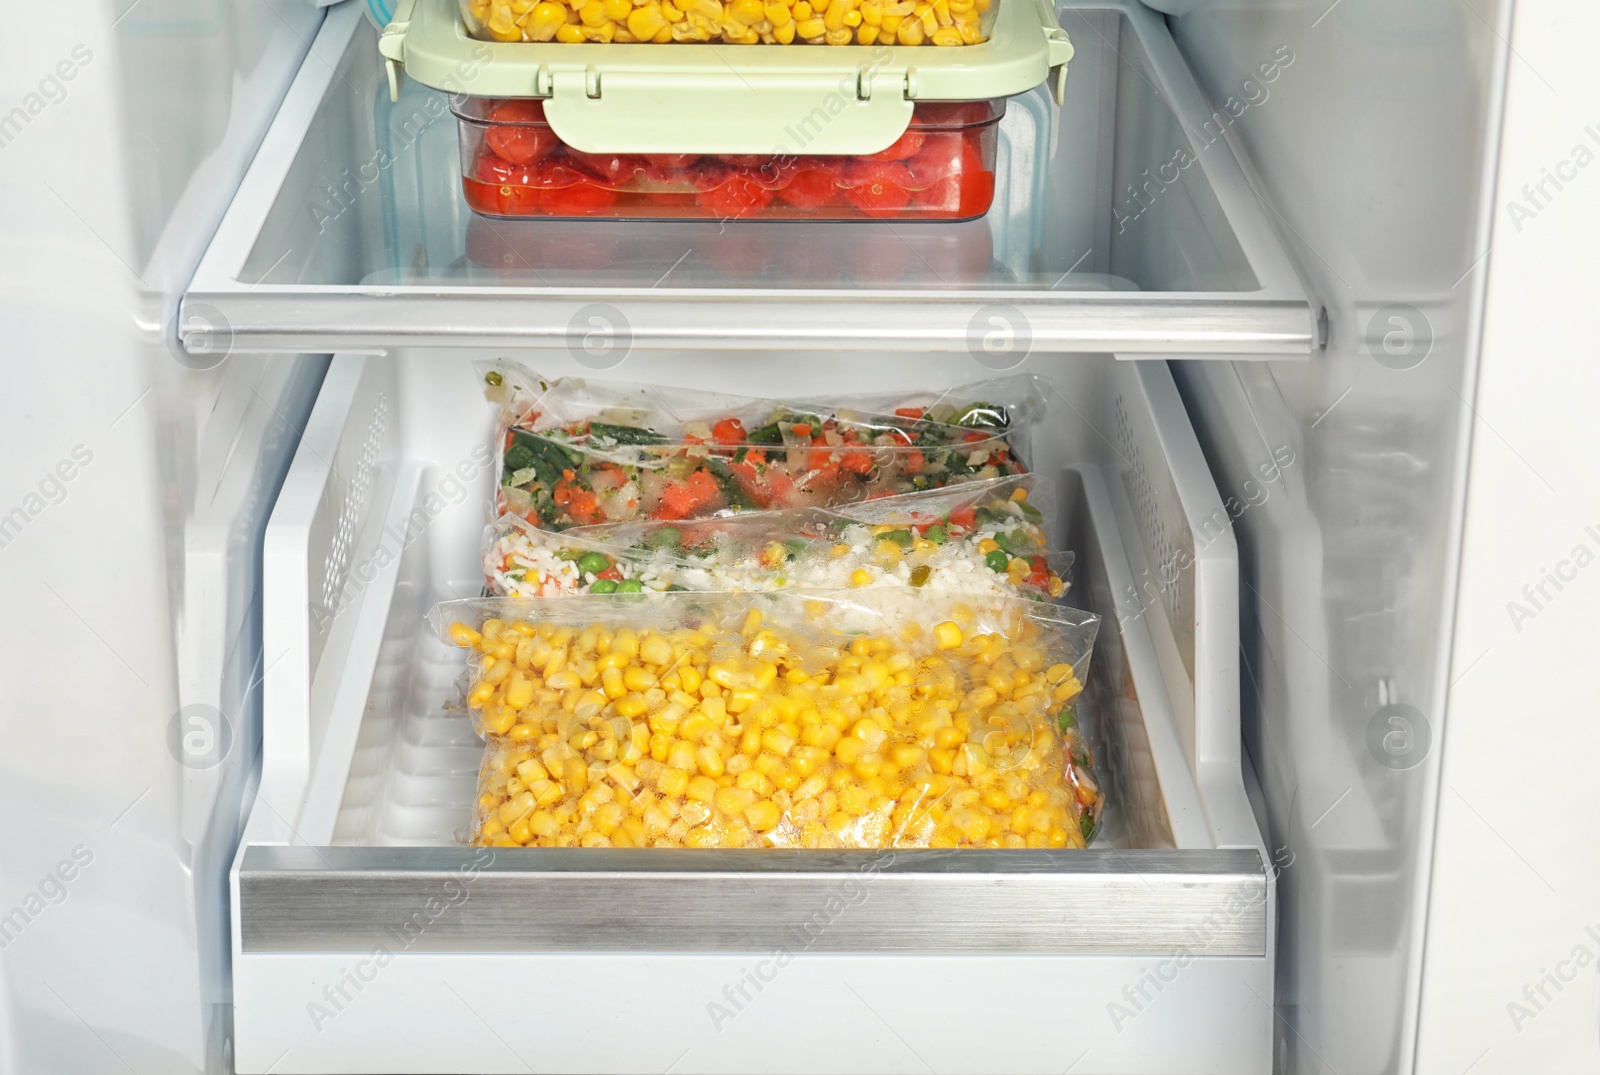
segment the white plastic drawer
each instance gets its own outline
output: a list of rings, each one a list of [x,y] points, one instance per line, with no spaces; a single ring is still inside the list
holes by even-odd
[[[1244,792],[1239,762],[1236,554],[1230,529],[1165,365],[1086,357],[1043,367],[1055,415],[1034,444],[1035,469],[1055,497],[1064,544],[1078,552],[1069,599],[1104,616],[1081,712],[1110,801],[1102,837],[1087,851],[832,853],[477,850],[457,843],[468,817],[481,745],[463,720],[445,713],[465,659],[429,636],[422,616],[434,601],[478,593],[478,543],[492,484],[491,417],[466,352],[416,350],[388,359],[336,356],[271,521],[266,543],[264,764],[261,785],[232,877],[236,1060],[239,1072],[660,1071],[820,1072],[961,1071],[1178,1073],[1270,1071],[1275,881]],[[715,357],[634,353],[615,375],[764,395],[953,384],[975,379],[971,360],[920,355]],[[551,375],[586,373],[567,357],[533,359]]]

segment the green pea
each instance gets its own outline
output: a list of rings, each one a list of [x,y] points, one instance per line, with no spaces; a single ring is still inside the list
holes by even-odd
[[[924,564],[914,567],[910,575],[910,585],[914,587],[920,587],[925,585],[929,580],[931,573],[930,565]]]
[[[925,539],[939,545],[947,543],[949,539],[949,533],[947,527],[942,524],[936,524],[927,528],[923,535]]]
[[[1062,731],[1066,731],[1077,728],[1077,722],[1074,709],[1071,707],[1065,707],[1058,713],[1057,718],[1058,724]]]
[[[597,575],[611,567],[611,561],[604,555],[597,552],[590,552],[583,555],[578,562],[579,570],[584,573]]]
[[[889,541],[903,548],[909,548],[913,542],[913,538],[909,529],[901,529],[883,533],[879,539]]]
[[[611,594],[617,592],[619,584],[616,581],[607,579],[598,579],[591,586],[590,592],[596,594]]]
[[[651,538],[650,546],[659,549],[666,549],[677,548],[681,543],[681,532],[675,527],[664,527],[654,533]]]
[[[986,565],[996,572],[1004,572],[1010,559],[1009,555],[1003,550],[997,549],[988,553],[985,557]]]
[[[486,383],[491,386],[497,387],[503,385],[503,377],[501,373],[497,371],[491,370],[486,373],[485,378]]]
[[[643,585],[641,581],[636,579],[627,579],[619,583],[616,588],[618,593],[641,593],[643,590]]]

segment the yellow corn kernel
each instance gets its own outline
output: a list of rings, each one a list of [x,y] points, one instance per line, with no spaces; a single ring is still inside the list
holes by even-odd
[[[659,685],[658,677],[636,665],[631,665],[621,672],[624,684],[629,691],[645,692]]]
[[[582,686],[581,678],[577,672],[570,670],[562,670],[546,676],[545,685],[550,689],[560,691],[571,690]]]
[[[752,828],[759,832],[765,832],[775,828],[780,819],[780,808],[770,800],[762,800],[751,805],[744,812],[745,818]]]
[[[789,44],[793,42],[798,26],[792,19],[790,22],[776,26],[773,32],[777,42],[781,44]]]
[[[961,31],[954,27],[942,27],[934,32],[930,39],[935,46],[957,46],[965,43]],[[1014,560],[1013,563],[1020,563],[1020,560]]]
[[[685,692],[691,694],[698,691],[703,683],[703,678],[699,670],[692,665],[685,663],[678,668],[678,673],[680,680],[680,689]]]
[[[670,643],[658,634],[652,632],[639,642],[638,657],[647,664],[660,665],[670,664],[672,658],[672,649]],[[659,12],[658,5],[647,4],[645,9]]]
[[[722,776],[725,771],[725,764],[720,754],[713,746],[703,746],[694,752],[699,771],[703,776],[714,778]]]
[[[873,580],[873,574],[865,568],[859,568],[852,572],[849,581],[851,586],[857,588],[868,586]],[[801,24],[801,31],[804,35],[807,24]]]
[[[862,755],[868,752],[868,746],[863,740],[853,737],[846,737],[840,739],[834,749],[834,753],[840,764],[848,766],[859,760]]]
[[[856,30],[857,43],[865,45],[870,45],[877,41],[879,34],[879,27],[872,25],[863,25]]]
[[[565,43],[581,43],[586,40],[583,31],[576,26],[569,23],[557,28],[555,35],[556,40]]]
[[[582,759],[575,757],[566,759],[564,764],[562,785],[569,795],[579,795],[585,790],[588,780],[588,769]]]
[[[531,39],[537,41],[550,41],[565,20],[565,12],[562,5],[546,0],[534,6],[521,23]]]
[[[679,725],[678,734],[684,739],[691,743],[699,743],[714,726],[710,718],[705,712],[697,709],[682,720]]]
[[[820,38],[827,32],[822,18],[812,17],[798,23],[797,31],[800,36],[807,39]],[[856,573],[852,575],[852,585],[865,585],[865,583],[856,582],[855,578],[862,573],[859,568]]]
[[[692,778],[689,782],[686,792],[687,798],[693,802],[706,803],[712,802],[718,789],[717,782],[708,776],[703,775]]]
[[[449,635],[453,643],[460,647],[467,648],[477,646],[482,640],[482,635],[461,622],[454,622],[449,629]]]
[[[613,704],[614,711],[620,716],[631,719],[643,716],[649,711],[649,704],[642,694],[634,692],[617,699]]]
[[[738,786],[721,788],[715,794],[715,807],[719,813],[729,817],[740,817],[757,799],[757,792]]]
[[[688,770],[674,767],[665,769],[658,778],[657,787],[664,795],[675,798],[685,794],[691,779],[691,774]]]
[[[938,648],[942,650],[958,648],[963,642],[964,638],[961,628],[955,623],[951,621],[944,621],[935,626],[934,631]]]
[[[531,812],[535,806],[535,797],[529,792],[525,791],[501,804],[495,816],[501,825],[507,826]]]

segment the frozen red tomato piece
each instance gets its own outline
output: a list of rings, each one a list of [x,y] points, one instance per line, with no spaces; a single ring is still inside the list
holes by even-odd
[[[786,183],[778,189],[778,197],[787,204],[804,209],[820,208],[833,201],[839,191],[839,171],[833,167],[824,168],[805,162],[788,175]]]
[[[982,215],[988,211],[992,205],[995,189],[995,176],[992,170],[984,168],[979,162],[973,169],[964,172],[960,179],[959,207],[957,213],[958,217],[973,217]]]
[[[964,165],[963,155],[968,141],[960,131],[929,132],[921,150],[904,163],[911,178],[911,186],[916,189],[928,188],[960,171]]]
[[[723,219],[738,219],[757,215],[773,201],[775,191],[762,183],[747,169],[734,169],[721,183],[702,192],[700,197],[701,205],[711,214]]]
[[[657,173],[663,178],[698,192],[708,191],[726,182],[733,170],[716,158],[705,157],[686,169],[669,171],[662,170]]]
[[[538,181],[536,166],[512,164],[492,154],[486,154],[481,157],[475,170],[475,178],[482,185],[475,192],[481,210],[501,215],[528,215],[537,212],[537,195],[534,188]]]
[[[521,179],[513,179],[514,175],[519,175],[525,170],[492,153],[485,153],[479,158],[474,173],[476,178],[482,182],[495,184],[526,181]]]
[[[881,151],[862,158],[867,161],[900,161],[912,157],[921,149],[927,136],[924,131],[916,129],[907,129],[892,145]]]
[[[497,156],[516,164],[531,164],[552,152],[561,143],[552,130],[544,124],[542,102],[535,100],[512,100],[500,104],[491,109],[488,116],[489,122],[484,139]]]
[[[845,192],[851,203],[869,217],[891,217],[903,211],[910,204],[912,177],[906,167],[898,162],[861,161],[847,166],[844,173]]]
[[[616,204],[618,194],[602,181],[563,161],[548,159],[541,164],[535,177],[534,196],[540,214],[555,216],[590,216],[603,215]]]

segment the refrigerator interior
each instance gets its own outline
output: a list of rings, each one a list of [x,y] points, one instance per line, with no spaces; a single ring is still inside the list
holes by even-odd
[[[1004,125],[1005,181],[989,219],[952,227],[636,229],[604,224],[488,225],[460,205],[454,126],[440,96],[409,85],[391,106],[360,4],[143,0],[97,18],[63,19],[53,6],[26,5],[6,46],[7,108],[33,94],[58,57],[92,56],[2,147],[4,314],[18,370],[5,404],[7,457],[18,461],[16,504],[80,441],[105,461],[4,546],[4,583],[16,606],[38,612],[4,634],[16,703],[0,716],[0,911],[24,906],[64,853],[84,845],[95,863],[0,953],[0,1072],[229,1071],[235,1002],[310,1029],[311,983],[342,981],[348,961],[262,952],[234,994],[240,915],[218,905],[235,827],[255,789],[262,687],[294,647],[260,647],[264,603],[305,618],[313,597],[261,585],[267,515],[322,384],[323,352],[342,351],[411,405],[405,445],[391,442],[373,496],[394,507],[397,482],[424,498],[458,457],[443,432],[418,429],[428,365],[465,362],[450,342],[487,350],[540,345],[566,364],[596,302],[635,349],[623,371],[694,380],[840,372],[882,385],[1016,368],[1103,387],[1114,354],[1197,358],[1173,367],[1239,545],[1245,773],[1258,821],[1245,825],[1275,888],[1271,965],[1183,975],[1184,1005],[1151,1006],[1116,1037],[1134,1052],[1208,1042],[1278,1071],[1412,1072],[1446,687],[1455,560],[1499,111],[1509,49],[1510,0],[1244,3],[1162,0],[1168,22],[1137,4],[1067,5],[1061,16],[1078,49],[1060,117],[1033,96],[1013,102]],[[346,639],[373,671],[339,678],[346,695],[312,700],[310,624],[298,686],[271,688],[304,719],[304,768],[250,822],[264,843],[290,844],[311,819],[324,855],[451,840],[470,745],[430,713],[448,671],[428,664],[413,612],[457,582],[466,515],[453,504],[381,587],[387,602]],[[602,993],[616,983],[610,957],[490,958],[458,977],[449,958],[422,953],[383,982],[414,1009],[352,1002],[318,1039],[339,1056],[315,1070],[374,1070],[362,1045],[445,1009],[462,1041],[495,1038],[464,1001],[437,988],[530,972]],[[1102,734],[1125,728],[1124,792],[1151,808],[1123,821],[1117,852],[1199,849],[1216,831],[1185,827],[1177,796],[1204,803],[1227,758],[1155,782],[1158,731],[1183,750],[1183,714],[1162,725],[1145,695],[1125,714],[1114,670],[1134,656],[1103,644],[1091,690],[1104,705]],[[95,743],[96,780],[63,777],[49,680],[65,639],[96,655],[73,676],[139,736]],[[241,733],[225,766],[193,768],[165,740],[174,718],[207,706]],[[1081,513],[1088,486],[1059,482],[1062,512],[1082,550],[1112,521],[1135,575],[1141,529],[1129,506]],[[1113,610],[1108,571],[1082,551],[1076,591]],[[1395,708],[1431,738],[1398,758],[1383,746]],[[709,959],[695,970],[700,997],[739,977],[740,966]],[[109,585],[81,565],[103,563],[105,519],[123,529]],[[1039,1068],[1095,1070],[1043,1038]],[[312,764],[313,711],[319,752],[343,733],[331,777]],[[1296,459],[1269,491],[1258,475],[1281,447]],[[996,353],[982,346],[995,316],[1021,343]],[[914,994],[922,972],[884,962],[886,979]],[[1104,969],[1117,988],[1142,980],[1138,959]],[[1014,985],[1004,959],[975,980],[998,992]],[[682,965],[658,958],[661,990],[682,988]],[[482,1067],[528,1068],[509,1046]],[[1244,987],[1263,990],[1260,1011],[1231,1004]],[[1435,1008],[1436,1038],[1465,1037]],[[884,1067],[919,1066],[916,1056],[881,1052]],[[662,359],[666,346],[725,353]],[[842,976],[819,957],[818,990]],[[304,551],[278,549],[309,580]],[[116,606],[117,626],[100,624],[100,599]]]

